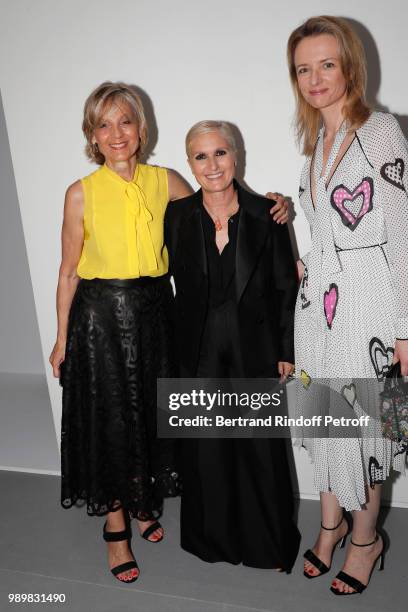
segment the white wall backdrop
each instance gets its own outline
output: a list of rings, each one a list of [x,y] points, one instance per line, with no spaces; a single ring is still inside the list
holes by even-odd
[[[46,361],[54,341],[56,322],[54,302],[60,249],[59,237],[64,193],[68,184],[93,170],[83,155],[83,140],[80,127],[83,103],[90,90],[105,79],[124,80],[139,85],[148,97],[157,128],[152,162],[177,169],[189,178],[182,141],[187,130],[195,121],[206,118],[222,118],[235,123],[242,133],[246,150],[245,182],[260,193],[273,188],[296,197],[302,160],[293,141],[291,122],[294,107],[285,62],[285,44],[290,31],[308,16],[315,14],[338,14],[355,20],[366,44],[370,62],[370,96],[401,117],[404,127],[408,91],[406,75],[406,28],[408,9],[405,1],[343,0],[341,4],[324,0],[282,2],[271,0],[208,0],[201,2],[186,0],[98,0],[59,2],[52,0],[1,0],[0,49],[1,59],[0,80],[44,355]],[[313,494],[310,467],[305,455],[295,452],[302,494]],[[308,247],[309,233],[303,214],[298,211],[295,227],[300,253]],[[48,370],[48,381],[57,432],[60,418],[60,389]],[[407,480],[399,479],[393,490],[393,503],[408,506]]]

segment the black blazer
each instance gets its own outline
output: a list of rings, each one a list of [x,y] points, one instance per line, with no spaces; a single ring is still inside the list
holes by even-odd
[[[269,211],[273,202],[261,196],[250,193],[235,182],[241,209],[238,228],[235,276],[239,331],[238,342],[243,356],[245,376],[250,377],[277,376],[277,361],[294,362],[293,334],[294,330],[294,311],[298,286],[295,266],[287,226],[274,223]],[[169,203],[165,217],[165,240],[169,253],[170,273],[174,278],[176,289],[176,307],[175,314],[176,336],[182,376],[196,376],[202,335],[208,307],[208,283],[206,251],[202,225],[202,193],[201,189],[191,196]]]

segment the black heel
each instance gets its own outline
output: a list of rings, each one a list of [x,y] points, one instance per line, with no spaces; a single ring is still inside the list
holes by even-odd
[[[378,561],[378,571],[382,571],[384,568],[385,551],[388,546],[388,541],[386,535],[382,530],[378,529],[374,540],[366,544],[357,544],[351,539],[350,541],[352,545],[359,547],[365,547],[374,545],[378,540],[380,536],[383,544],[382,552],[375,559],[370,572],[367,585],[365,585],[357,579],[343,571],[340,571],[335,577],[340,580],[353,589],[355,589],[351,592],[340,591],[331,585],[330,591],[337,595],[346,595],[361,594],[367,587],[370,581],[374,569]]]
[[[329,567],[315,555],[311,549],[309,549],[304,553],[303,557],[307,560],[318,569],[320,573],[316,575],[309,575],[305,569],[303,573],[305,577],[309,579],[316,578],[326,573],[330,570],[331,563]],[[340,548],[344,548],[347,538],[350,533],[352,529],[352,520],[350,514],[344,511],[341,521],[335,527],[331,528],[327,528],[321,522],[321,528],[327,531],[334,531],[342,524],[343,520],[346,520],[348,528],[347,533],[333,546],[332,557],[334,550],[337,546]]]
[[[111,572],[116,579],[123,583],[131,583],[137,580],[140,574],[138,564],[135,560],[118,565],[111,569]],[[129,525],[125,530],[118,532],[110,532],[106,531],[106,527],[107,523],[105,522],[103,529],[103,537],[104,541],[109,542],[127,541],[130,551],[131,530]],[[126,580],[118,577],[118,575],[133,569],[138,569],[138,574],[134,577]]]
[[[343,518],[346,520],[348,528],[347,532],[341,539],[338,545],[338,548],[343,549],[345,546],[347,539],[348,535],[351,533],[352,529],[352,520],[351,516],[349,512],[344,511],[343,514]]]

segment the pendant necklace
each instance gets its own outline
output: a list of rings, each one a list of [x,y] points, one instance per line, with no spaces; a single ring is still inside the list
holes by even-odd
[[[213,221],[216,232],[220,232],[223,228],[222,223],[218,215],[213,216],[209,209],[208,205],[203,201],[204,207]],[[239,205],[237,201],[230,213],[226,215],[227,221],[239,210]],[[234,191],[234,195],[229,203],[226,208],[227,211],[236,197],[236,193]]]

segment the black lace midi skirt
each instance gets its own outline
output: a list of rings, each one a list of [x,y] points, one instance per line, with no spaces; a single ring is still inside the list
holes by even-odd
[[[156,438],[156,378],[173,376],[173,345],[171,333],[171,314],[173,295],[168,277],[135,279],[130,281],[81,280],[79,284],[70,310],[66,354],[61,370],[63,397],[61,448],[61,469],[62,473],[61,502],[63,507],[68,508],[77,503],[85,504],[89,515],[102,515],[122,507],[139,520],[153,519],[160,515],[164,496],[172,496],[178,494],[178,479],[174,464],[173,441]]]

